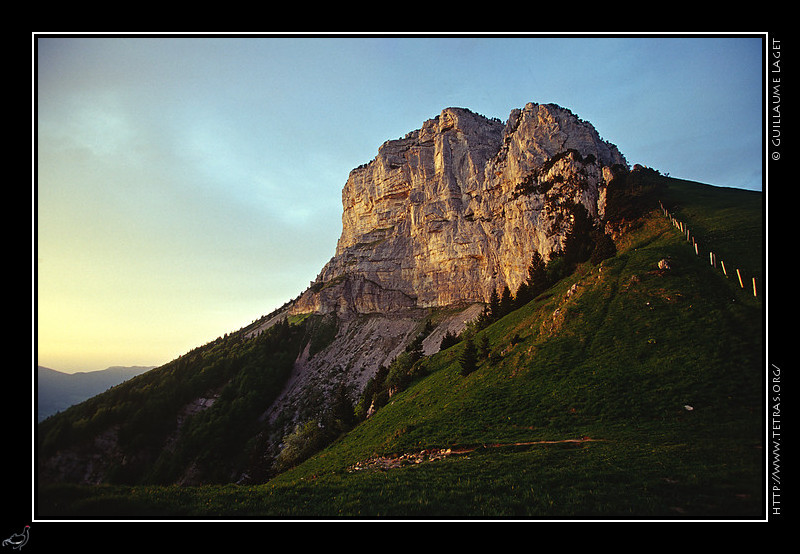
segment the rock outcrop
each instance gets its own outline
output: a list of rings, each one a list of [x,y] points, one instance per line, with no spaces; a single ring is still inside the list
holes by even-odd
[[[268,432],[257,438],[264,454],[252,467],[261,467],[263,460],[280,451],[283,441],[297,424],[319,420],[343,391],[354,405],[370,381],[419,338],[424,356],[438,352],[444,336],[458,334],[482,312],[493,291],[516,290],[525,278],[534,251],[545,259],[564,249],[566,236],[573,226],[573,206],[580,203],[591,218],[602,219],[606,208],[606,191],[617,166],[628,167],[617,148],[601,139],[595,129],[561,106],[530,104],[512,111],[505,124],[460,108],[449,108],[400,140],[384,142],[374,160],[352,171],[343,189],[343,228],[334,255],[305,292],[242,333],[251,338],[290,315],[316,313],[303,324],[308,342],[294,361],[292,371],[277,398],[260,413],[259,424],[267,423]],[[160,455],[155,445],[128,452],[122,448],[116,423],[39,461],[39,477],[44,480],[90,483],[108,482],[113,473],[150,465]],[[180,430],[191,415],[210,407],[223,392],[214,387],[163,420],[176,428],[161,445],[169,460]],[[181,468],[177,483],[192,484],[203,478],[197,464],[189,460]],[[544,331],[556,331],[566,318],[564,310],[556,310]],[[233,481],[248,482],[248,468],[239,467]]]
[[[451,305],[460,302],[486,302],[493,290],[516,290],[525,278],[534,250],[545,259],[563,249],[565,237],[572,224],[568,205],[581,202],[593,219],[603,217],[606,190],[615,166],[628,166],[625,159],[615,146],[601,139],[594,127],[560,106],[529,103],[522,109],[513,110],[505,124],[461,108],[448,108],[401,139],[384,142],[373,161],[351,171],[342,193],[343,227],[334,256],[291,308],[292,313],[366,313]]]

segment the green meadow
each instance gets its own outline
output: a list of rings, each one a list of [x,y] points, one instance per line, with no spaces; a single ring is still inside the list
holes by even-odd
[[[615,255],[597,264],[586,262],[528,303],[470,335],[483,349],[474,372],[462,375],[459,362],[465,340],[420,360],[411,382],[371,416],[295,467],[259,484],[186,487],[174,485],[48,485],[38,489],[37,514],[43,518],[170,518],[286,520],[301,519],[683,519],[694,520],[761,519],[765,512],[764,307],[762,297],[753,294],[752,277],[760,284],[764,271],[761,194],[667,179],[662,202],[697,238],[700,255],[658,207],[644,215],[617,242]],[[725,263],[728,276],[709,262],[709,250]],[[737,268],[747,281],[743,288],[735,274]]]

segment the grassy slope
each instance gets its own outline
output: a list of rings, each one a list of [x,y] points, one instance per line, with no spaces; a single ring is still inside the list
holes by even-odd
[[[43,517],[55,500],[74,515],[291,518],[370,517],[406,518],[533,517],[695,518],[758,517],[763,513],[762,377],[763,359],[763,308],[760,300],[699,257],[658,211],[618,246],[618,255],[597,267],[587,265],[536,300],[482,331],[499,357],[463,378],[456,363],[460,344],[427,359],[429,375],[395,397],[375,415],[325,451],[265,485],[241,487],[60,487],[40,505]],[[761,208],[747,194],[675,181],[664,202],[696,232],[702,244],[712,244],[750,275],[762,273],[761,238],[743,244],[741,237],[761,233]],[[373,456],[449,447],[469,449],[441,460],[388,470],[348,471],[353,464]],[[657,272],[658,260],[670,257],[673,269]],[[515,444],[583,439],[592,441]],[[578,291],[564,300],[574,283]]]

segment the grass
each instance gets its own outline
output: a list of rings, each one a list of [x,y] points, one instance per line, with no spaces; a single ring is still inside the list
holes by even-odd
[[[496,356],[483,361],[477,371],[463,378],[456,363],[461,344],[426,359],[428,375],[391,399],[390,403],[334,444],[296,468],[258,486],[174,487],[52,487],[42,490],[39,507],[43,518],[53,513],[70,517],[131,516],[241,519],[370,518],[468,519],[473,518],[565,518],[752,519],[763,514],[763,305],[700,258],[657,210],[618,246],[618,255],[596,267],[587,264],[532,302],[483,330]],[[753,239],[746,248],[740,244],[742,229],[756,227],[761,213],[747,206],[749,198],[677,182],[668,200],[682,217],[753,274],[761,270],[760,241]],[[385,470],[348,468],[373,456],[405,453],[435,448],[465,449],[440,460]],[[671,270],[657,270],[661,258],[670,258]]]
[[[763,209],[761,193],[737,189],[721,189],[717,187],[679,180],[672,180],[665,201],[674,215],[688,226],[692,235],[696,237],[706,257],[711,250],[716,253],[718,258],[725,261],[728,269],[741,268],[748,277],[755,277],[759,282],[763,277],[764,260]]]
[[[86,487],[63,486],[58,492],[62,498],[69,498],[73,518],[112,515],[118,518],[148,517],[254,519],[356,518],[439,519],[501,518],[666,518],[751,517],[761,504],[760,489],[747,481],[755,453],[734,443],[725,451],[731,458],[722,460],[715,446],[705,443],[651,441],[646,433],[626,431],[612,439],[576,446],[571,444],[524,447],[485,448],[439,461],[386,471],[368,470],[358,474],[336,472],[255,486],[163,487],[100,487],[87,491]]]

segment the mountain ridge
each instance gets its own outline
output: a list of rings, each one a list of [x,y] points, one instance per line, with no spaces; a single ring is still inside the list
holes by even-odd
[[[40,422],[47,417],[98,394],[137,375],[152,369],[155,366],[112,366],[103,370],[68,373],[37,365],[36,385],[37,389],[37,421]]]
[[[199,485],[216,483],[265,484],[257,507],[247,514],[311,515],[364,512],[330,499],[357,493],[377,504],[362,507],[368,514],[460,514],[463,508],[493,514],[470,502],[447,508],[431,487],[391,489],[400,499],[416,493],[435,505],[434,512],[418,511],[404,501],[379,506],[368,472],[363,483],[348,470],[374,455],[492,444],[577,444],[586,456],[611,455],[600,440],[619,439],[637,454],[619,463],[647,475],[652,454],[686,480],[695,468],[682,469],[661,456],[684,430],[686,405],[694,403],[705,433],[718,432],[727,442],[733,433],[705,416],[714,406],[753,440],[751,412],[758,386],[752,379],[761,337],[742,333],[740,323],[759,314],[760,302],[701,263],[657,212],[658,202],[702,220],[727,193],[667,178],[645,167],[600,167],[583,152],[558,139],[554,148],[528,146],[541,154],[527,165],[517,162],[512,140],[503,161],[492,153],[491,162],[525,166],[522,172],[506,174],[503,197],[525,205],[552,206],[552,235],[543,237],[544,257],[531,240],[514,257],[516,281],[492,278],[478,299],[468,294],[452,303],[423,302],[390,271],[370,273],[399,251],[390,241],[408,241],[412,234],[390,234],[378,218],[355,234],[343,227],[342,247],[304,294],[265,317],[40,424],[37,473],[50,495],[44,510],[54,510],[52,483]],[[723,216],[707,220],[705,228],[718,243],[735,244],[742,232],[731,224],[736,214],[726,207]],[[420,181],[448,194],[485,185],[470,168],[457,179],[442,173],[438,181]],[[760,193],[731,200],[740,220],[758,230]],[[451,222],[436,222],[434,234],[487,223],[478,211],[456,210]],[[522,514],[548,513],[538,492],[521,504],[506,491],[492,491],[492,498],[508,500]],[[443,134],[416,132],[405,139],[445,145],[456,124],[447,124]],[[640,427],[665,437],[648,455],[639,451]],[[231,515],[244,506],[218,513],[192,504],[165,508],[171,513]],[[385,188],[387,201],[406,207],[415,190]],[[749,449],[735,470],[747,475],[746,494],[753,495]],[[529,483],[519,470],[506,467],[501,474],[481,474],[480,483],[513,475]],[[599,513],[590,496],[565,511]],[[709,440],[701,455],[720,465],[714,448],[728,445]],[[759,270],[760,256],[739,250],[751,272]],[[650,489],[675,475],[666,473],[640,485]],[[701,344],[719,329],[727,333],[714,344]],[[624,513],[626,498],[614,500],[612,513]],[[669,500],[659,498],[654,513],[666,514]],[[727,351],[738,353],[741,368],[723,357]],[[283,504],[292,494],[304,496],[309,502]],[[524,468],[540,454],[526,450]],[[486,264],[468,253],[456,260]],[[397,305],[398,292],[415,302]],[[446,478],[445,490],[464,486]],[[474,348],[471,364],[464,358],[471,342]],[[589,164],[591,180],[578,179]],[[530,104],[528,114],[540,113],[538,105]],[[423,237],[432,229],[422,218]],[[399,220],[398,227],[412,228],[409,220]],[[92,513],[91,500],[79,509]],[[638,467],[637,456],[649,461]]]

